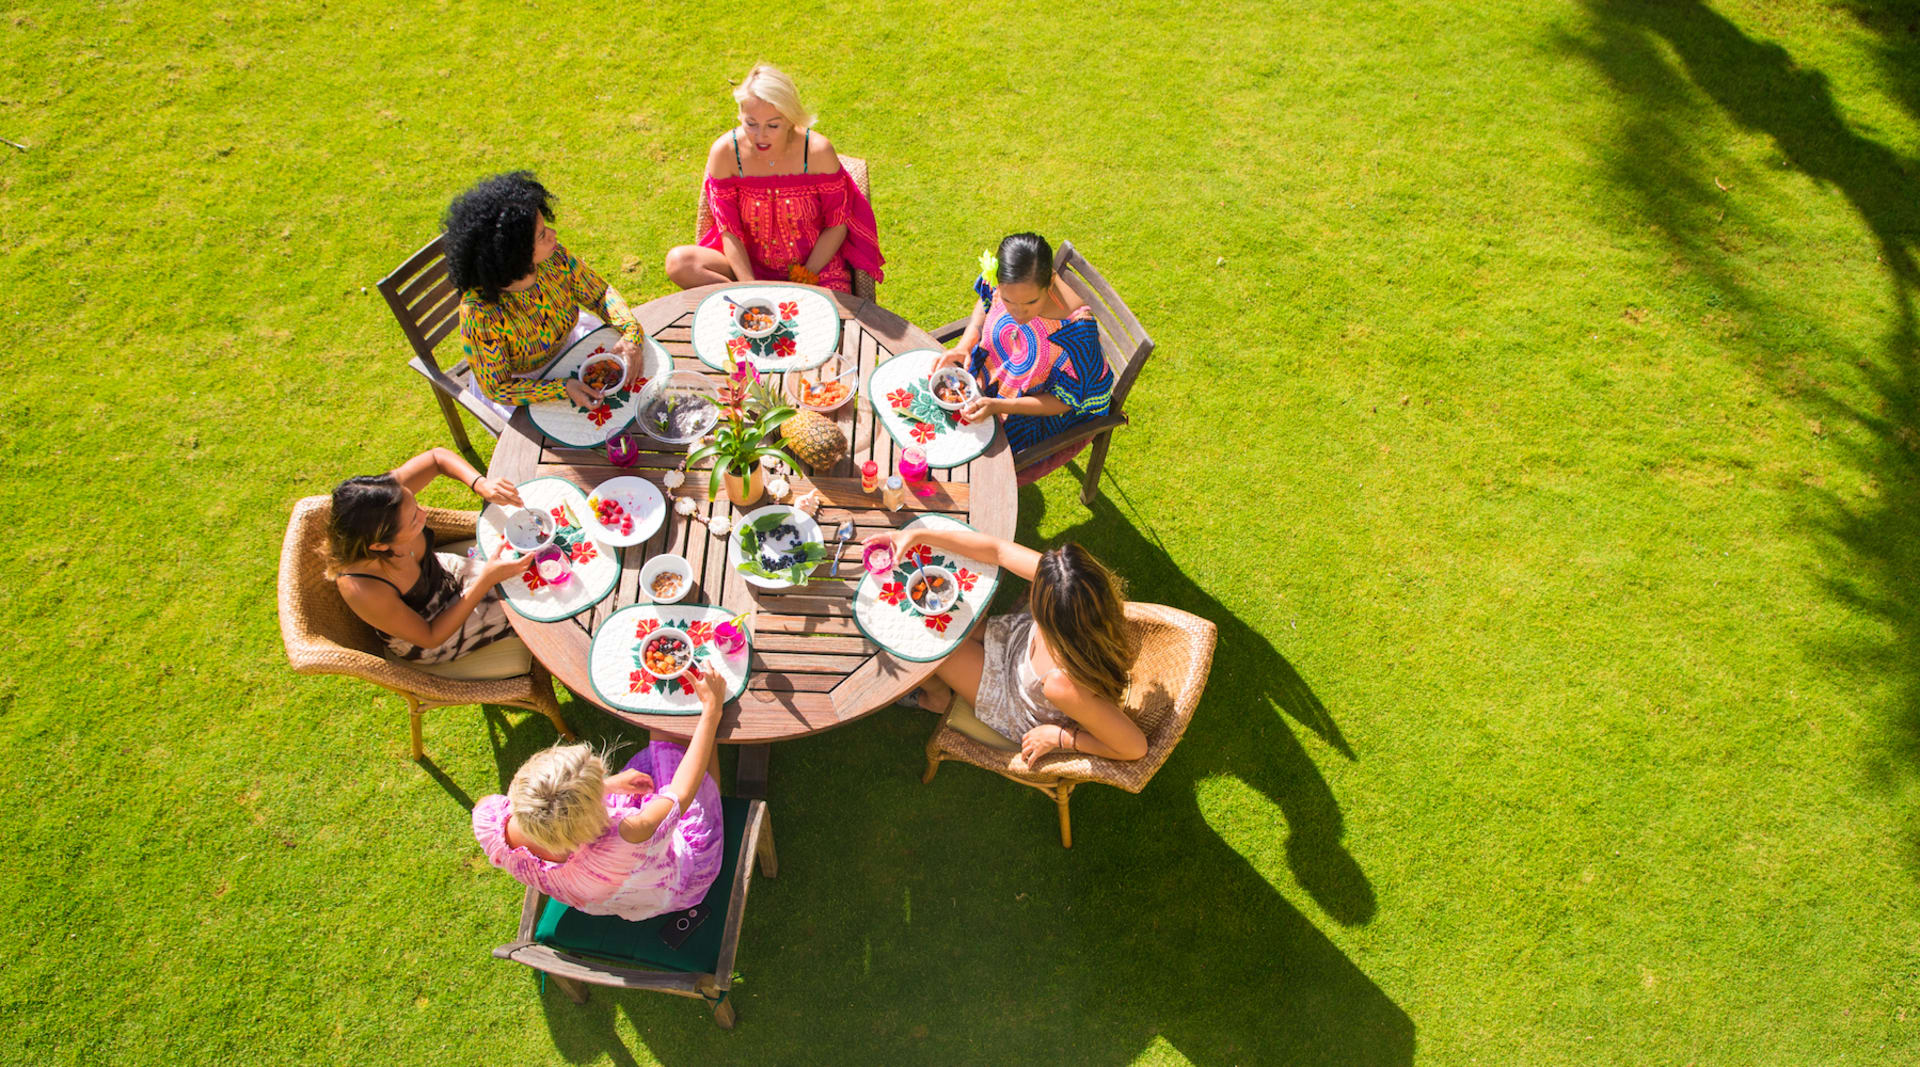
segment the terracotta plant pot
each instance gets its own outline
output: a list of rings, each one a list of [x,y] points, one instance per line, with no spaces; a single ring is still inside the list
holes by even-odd
[[[765,474],[763,468],[756,464],[752,467],[749,477],[744,480],[728,471],[724,477],[727,497],[735,505],[743,508],[750,506],[760,499],[763,494],[765,485]]]

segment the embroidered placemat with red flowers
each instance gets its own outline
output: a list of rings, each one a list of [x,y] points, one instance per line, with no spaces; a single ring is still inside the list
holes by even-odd
[[[584,492],[564,478],[547,476],[520,483],[518,489],[526,508],[544,511],[554,519],[555,533],[550,547],[566,554],[570,569],[558,583],[542,580],[530,557],[526,571],[500,585],[509,605],[525,618],[548,623],[569,618],[594,606],[612,591],[621,573],[620,551],[595,538],[586,524],[590,514]],[[491,504],[480,514],[475,532],[480,558],[489,558],[502,539],[505,522],[515,508]]]
[[[742,626],[743,646],[736,652],[727,652],[715,641],[714,628],[734,617],[727,609],[708,605],[644,604],[625,607],[605,619],[598,628],[589,651],[590,679],[598,700],[609,706],[630,711],[657,714],[695,715],[701,710],[695,686],[706,673],[717,673],[727,680],[728,700],[736,699],[746,688],[751,650],[751,637]],[[640,653],[649,634],[665,625],[685,630],[694,646],[694,662],[685,673],[670,679],[656,678],[645,666]]]
[[[541,432],[560,445],[578,448],[598,447],[621,430],[635,417],[639,392],[647,381],[667,373],[671,366],[671,356],[653,338],[648,337],[642,347],[643,378],[632,389],[622,388],[609,393],[591,408],[581,407],[568,398],[529,405],[529,415]],[[609,326],[595,330],[574,344],[542,374],[542,379],[563,381],[578,376],[582,367],[591,356],[610,351],[621,338],[619,331]]]
[[[763,374],[813,369],[829,360],[839,348],[841,323],[837,304],[819,291],[796,285],[767,284],[729,287],[706,298],[696,311],[691,333],[695,354],[711,368],[726,371],[728,354],[747,359]],[[746,336],[734,318],[739,302],[758,297],[772,303],[776,322],[772,334],[758,338]]]
[[[998,423],[991,417],[973,422],[938,405],[927,380],[939,351],[922,349],[899,354],[879,365],[870,375],[866,387],[866,396],[883,425],[898,444],[923,449],[930,467],[948,468],[964,464],[982,453],[992,441]]]
[[[920,544],[883,575],[866,574],[856,592],[854,607],[855,623],[868,638],[900,659],[916,662],[940,660],[950,653],[970,630],[979,613],[986,610],[997,587],[998,567]],[[928,563],[951,570],[962,596],[947,613],[923,616],[907,597],[907,585],[915,570]],[[926,515],[904,528],[971,529],[967,524],[939,515]]]

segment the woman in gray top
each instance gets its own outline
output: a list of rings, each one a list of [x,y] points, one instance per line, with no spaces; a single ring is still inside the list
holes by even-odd
[[[1079,545],[1071,542],[1043,553],[971,530],[930,530],[918,528],[878,535],[869,542],[889,545],[896,560],[921,543],[996,565],[1029,580],[1029,613],[991,618],[983,636],[965,639],[939,665],[922,690],[922,706],[943,713],[956,691],[973,703],[975,717],[1017,744],[1028,765],[1058,748],[1129,761],[1144,756],[1148,746],[1142,731],[1121,709],[1136,648],[1124,616],[1123,585],[1113,573]]]

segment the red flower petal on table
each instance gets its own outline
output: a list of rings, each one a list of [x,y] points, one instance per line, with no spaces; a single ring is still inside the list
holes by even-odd
[[[923,565],[932,561],[934,553],[928,545],[915,545],[906,554],[906,558],[910,560],[916,560]]]
[[[595,355],[604,353],[606,350],[604,346],[597,346],[591,354]]]
[[[550,514],[560,528],[564,528],[572,524],[568,521],[567,510],[564,506],[555,506],[550,509]]]
[[[951,613],[934,616],[925,616],[924,620],[927,627],[940,633],[944,633],[952,621]]]
[[[597,407],[588,411],[587,416],[592,423],[597,426],[603,425],[610,420],[612,413],[611,406],[602,404]]]
[[[736,337],[726,341],[726,348],[736,357],[745,355],[749,351],[750,341],[745,337]]]
[[[635,638],[643,638],[649,633],[661,626],[659,620],[654,618],[644,618],[638,621],[635,633]]]
[[[773,350],[776,355],[782,357],[790,357],[795,354],[796,346],[794,338],[786,336],[782,336],[774,339],[772,343]]]
[[[896,605],[901,601],[905,594],[904,585],[899,582],[887,582],[882,585],[877,595],[887,604]]]
[[[798,314],[798,306],[797,302],[780,302],[779,307],[780,317],[784,320],[790,320],[796,318]]]
[[[643,692],[652,681],[652,676],[643,670],[637,669],[630,673],[629,686],[629,692]]]
[[[690,623],[686,628],[689,637],[695,646],[703,645],[713,637],[714,626],[711,622],[703,622]]]
[[[909,433],[917,443],[925,444],[935,438],[936,432],[931,424],[920,422],[916,422]]]
[[[595,558],[597,553],[592,542],[583,540],[572,545],[569,550],[572,561],[576,563],[585,563]]]
[[[640,377],[637,384],[631,385],[627,391],[637,393],[645,389],[647,384],[650,379],[646,377]]]
[[[887,397],[889,404],[897,410],[905,410],[911,407],[913,398],[909,390],[902,388],[889,393]]]
[[[523,573],[521,577],[529,591],[537,591],[548,584],[538,573],[536,567],[530,562],[527,568]]]
[[[963,568],[958,568],[954,574],[955,583],[964,591],[971,591],[980,576]]]

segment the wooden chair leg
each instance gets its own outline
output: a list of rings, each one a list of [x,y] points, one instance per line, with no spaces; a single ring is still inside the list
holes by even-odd
[[[1107,451],[1111,440],[1111,429],[1095,438],[1088,462],[1081,495],[1082,506],[1091,506],[1099,491],[1099,481]]]
[[[1071,848],[1072,843],[1069,810],[1069,797],[1075,787],[1075,783],[1062,783],[1053,790],[1058,812],[1060,832],[1063,848]]]
[[[707,1000],[715,1021],[721,1028],[729,1030],[734,1029],[737,1021],[736,1011],[729,997],[723,994],[719,998]]]
[[[423,708],[419,699],[409,694],[403,694],[409,711],[412,757],[416,762],[424,758],[422,727]]]
[[[586,984],[573,979],[563,977],[548,973],[547,977],[576,1005],[582,1005],[588,1002],[589,994]]]
[[[551,675],[544,666],[536,664],[532,670],[533,698],[540,711],[548,718],[562,739],[570,742],[578,740],[562,716],[554,693]]]
[[[438,388],[429,383],[429,387],[439,404],[458,450],[477,467],[484,470],[485,466],[471,442],[464,428],[456,402]]]
[[[934,736],[930,738],[925,747],[927,762],[922,779],[922,784],[929,784],[935,776],[938,766],[942,759],[942,752],[937,743],[938,730],[936,729]]]
[[[756,856],[760,873],[766,877],[777,877],[778,867],[770,815],[764,815],[756,848]]]

